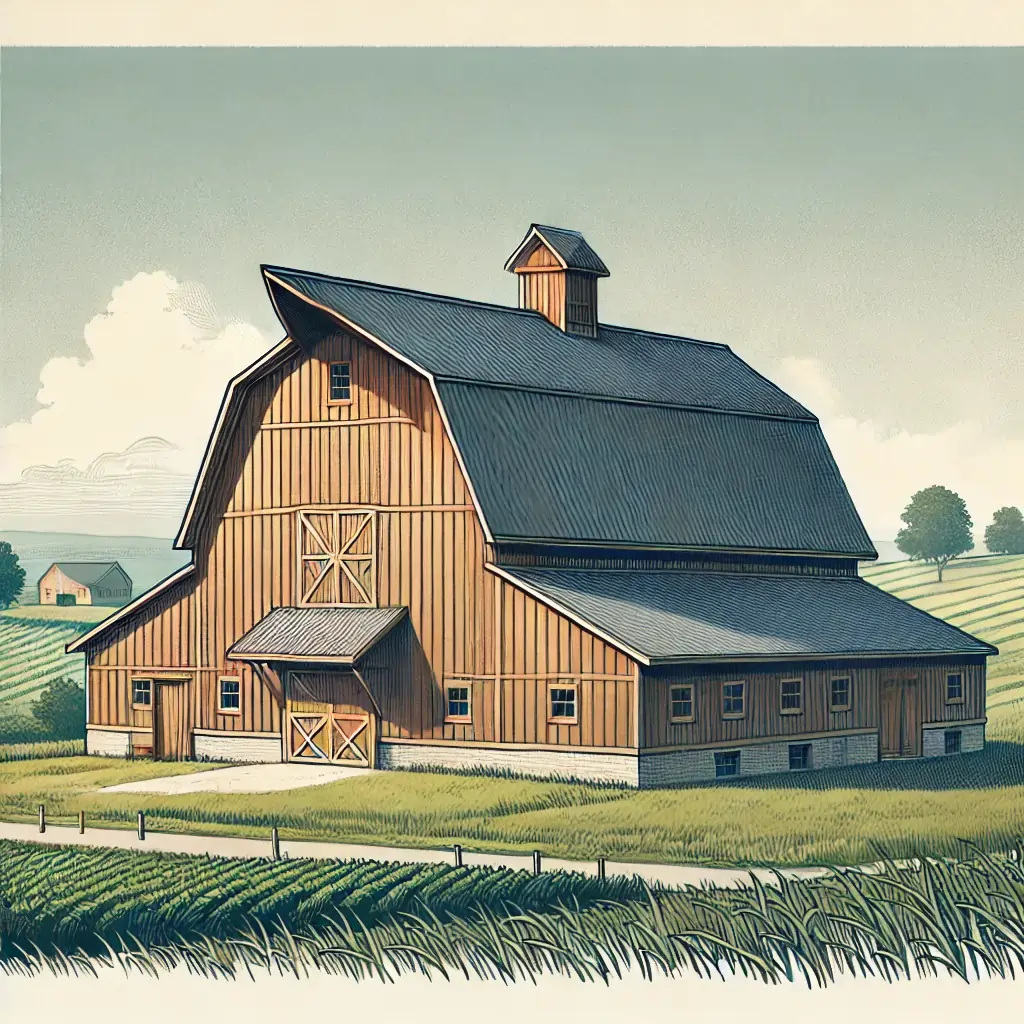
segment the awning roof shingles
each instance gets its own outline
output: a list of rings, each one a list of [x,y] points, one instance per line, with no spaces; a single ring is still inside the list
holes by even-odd
[[[523,569],[518,567],[499,570],[519,584],[605,634],[651,664],[706,660],[811,658],[844,656],[987,655],[998,653],[994,647],[890,595],[859,578],[657,570],[644,571]]]
[[[257,623],[230,648],[228,657],[236,660],[299,661],[353,664],[366,653],[406,615],[406,607],[296,607],[286,606],[275,609]]]

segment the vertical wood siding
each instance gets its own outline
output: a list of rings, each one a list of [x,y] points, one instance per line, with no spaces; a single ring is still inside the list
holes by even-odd
[[[93,723],[131,725],[130,677],[151,668],[190,668],[190,716],[195,728],[279,733],[282,709],[250,666],[225,658],[231,645],[274,607],[300,603],[297,543],[299,510],[365,509],[376,514],[377,603],[409,608],[409,624],[387,639],[368,657],[367,679],[380,695],[382,738],[601,746],[636,746],[632,661],[486,571],[486,542],[428,382],[371,345],[341,334],[295,354],[248,387],[202,506],[195,557],[196,575],[131,616],[130,625],[92,650],[90,657],[90,709]],[[578,721],[573,724],[548,723],[547,692],[551,679],[578,683]],[[467,681],[472,691],[472,722],[445,723],[444,682]],[[353,400],[345,405],[329,402],[330,363],[350,362]],[[240,680],[241,714],[219,713],[217,680],[227,674]]]

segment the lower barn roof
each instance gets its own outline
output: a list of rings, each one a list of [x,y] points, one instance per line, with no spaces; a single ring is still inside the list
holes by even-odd
[[[812,658],[818,656],[991,655],[997,649],[855,577],[822,577],[657,570],[645,572],[610,570],[579,571],[501,567],[498,572],[617,642],[648,663],[671,663],[700,660]]]
[[[228,657],[240,660],[260,660],[328,661],[350,665],[368,651],[406,615],[405,607],[383,607],[379,608],[293,607],[287,606],[275,609],[257,623],[230,648]]]

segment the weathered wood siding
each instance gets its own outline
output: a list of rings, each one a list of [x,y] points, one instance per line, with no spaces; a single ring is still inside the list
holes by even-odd
[[[976,720],[984,716],[985,668],[983,663],[950,662],[942,663],[905,660],[871,664],[845,662],[806,664],[696,667],[683,669],[644,671],[641,682],[641,745],[647,749],[723,744],[757,738],[814,735],[829,732],[878,728],[880,723],[880,684],[886,677],[912,678],[918,688],[920,716],[918,723]],[[670,689],[675,684],[694,685],[694,722],[670,721]],[[746,681],[745,713],[741,719],[723,716],[723,684]],[[801,713],[783,713],[781,701],[782,680],[803,679],[803,707]],[[851,679],[851,698],[849,711],[830,711],[831,678],[844,675]],[[946,675],[954,671],[963,675],[965,698],[962,704],[946,704]]]
[[[91,686],[104,688],[104,700],[92,703],[91,721],[130,724],[130,676],[160,667],[185,666],[195,671],[190,710],[195,728],[250,732],[280,732],[282,711],[269,690],[247,665],[225,659],[231,645],[274,607],[299,603],[297,524],[299,510],[360,509],[376,514],[376,603],[409,608],[409,626],[384,642],[368,661],[392,666],[367,672],[382,693],[382,738],[519,742],[602,747],[636,745],[633,662],[487,572],[484,536],[428,382],[375,347],[343,334],[293,355],[247,389],[204,504],[195,554],[196,578],[131,616],[131,624],[92,654]],[[547,723],[547,686],[561,677],[578,683],[578,721],[571,725]],[[445,723],[444,682],[465,679],[472,688],[472,722]],[[352,401],[343,405],[329,402],[330,363],[351,363]],[[225,715],[217,711],[217,680],[226,674],[240,679],[241,714]]]

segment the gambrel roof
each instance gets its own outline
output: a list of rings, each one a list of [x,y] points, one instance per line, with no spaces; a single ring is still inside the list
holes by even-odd
[[[656,570],[642,571],[491,567],[493,571],[608,640],[644,664],[750,660],[797,660],[842,657],[890,657],[951,655],[984,656],[995,654],[998,649],[856,577]]]

